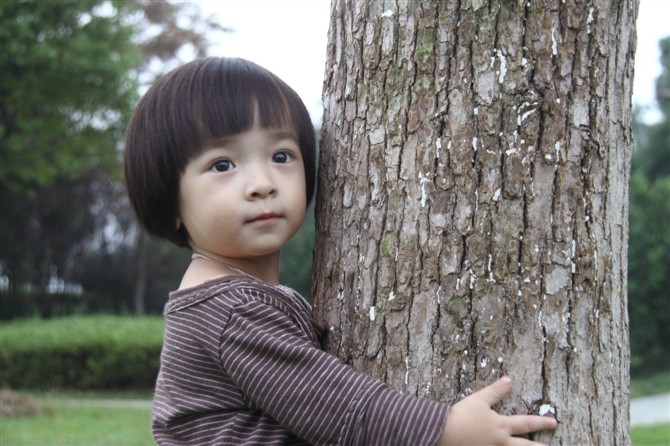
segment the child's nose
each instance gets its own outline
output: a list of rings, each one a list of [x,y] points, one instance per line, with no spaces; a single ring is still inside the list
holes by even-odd
[[[250,200],[269,197],[277,194],[277,187],[270,174],[264,169],[260,169],[252,174],[249,179],[249,180],[245,195],[248,200]]]

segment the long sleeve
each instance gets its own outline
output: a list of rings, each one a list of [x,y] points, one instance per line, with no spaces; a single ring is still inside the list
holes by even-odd
[[[321,349],[308,306],[299,295],[244,277],[230,276],[189,290],[172,293],[166,308],[166,328],[159,375],[157,379],[152,424],[155,439],[160,446],[209,445],[360,445],[429,446],[435,444],[445,424],[447,413],[446,405],[403,394],[389,388],[383,383],[355,371]]]
[[[416,398],[390,389],[381,382],[354,371],[334,357],[319,349],[295,320],[281,308],[266,303],[259,299],[234,307],[221,339],[221,366],[250,400],[293,433],[313,444],[380,445],[431,445],[437,443],[446,419],[446,406],[428,400]]]

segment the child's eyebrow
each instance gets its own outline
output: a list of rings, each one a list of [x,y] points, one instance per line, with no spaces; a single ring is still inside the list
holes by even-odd
[[[225,137],[221,137],[214,139],[213,139],[204,144],[203,148],[206,149],[216,149],[228,145],[229,142],[233,140],[233,136],[223,136]]]
[[[282,128],[282,129],[269,128],[268,131],[271,135],[273,140],[278,141],[285,139],[290,139],[298,143],[298,136],[294,130]],[[218,137],[211,140],[204,145],[204,148],[209,149],[214,149],[222,147],[220,146],[225,146],[234,141],[238,134],[232,134]]]
[[[269,130],[277,140],[286,139],[292,139],[297,141],[299,139],[298,138],[295,131],[288,129],[271,129]]]
[[[275,141],[281,141],[279,140],[289,139],[293,140],[297,142],[298,138],[296,132],[290,129],[274,129],[270,128],[272,129],[267,129],[270,133],[272,137]],[[236,134],[219,137],[211,140],[205,144],[204,148],[218,148],[226,145],[231,142],[235,140]]]

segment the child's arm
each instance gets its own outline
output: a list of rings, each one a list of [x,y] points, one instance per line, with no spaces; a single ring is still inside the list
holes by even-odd
[[[558,425],[554,418],[526,415],[504,416],[498,414],[490,408],[499,402],[510,392],[512,385],[511,378],[503,377],[491,385],[472,395],[460,401],[451,407],[444,430],[438,446],[465,445],[535,445],[540,444],[522,438],[514,437],[514,435],[521,435],[537,431],[553,429]]]
[[[458,444],[465,439],[467,445],[512,444],[511,440],[526,441],[510,436],[541,429],[516,427],[517,422],[540,417],[506,417],[496,414],[490,407],[502,399],[512,385],[509,380],[494,384],[454,405],[449,414],[447,405],[401,393],[388,387],[380,381],[359,373],[319,348],[317,339],[310,335],[309,320],[299,312],[290,309],[275,290],[255,285],[237,289],[242,297],[225,319],[218,319],[215,340],[221,369],[240,392],[253,414],[266,417],[311,444],[384,445],[413,445]],[[449,443],[440,442],[440,437]]]
[[[251,413],[270,419],[298,437],[316,445],[435,445],[442,433],[447,416],[448,405],[404,394],[388,387],[380,381],[358,372],[319,348],[317,339],[307,335],[309,321],[296,312],[292,313],[270,294],[262,293],[259,285],[245,292],[257,297],[235,306],[217,338],[221,368],[241,392],[249,407],[239,406],[242,411],[249,409]]]

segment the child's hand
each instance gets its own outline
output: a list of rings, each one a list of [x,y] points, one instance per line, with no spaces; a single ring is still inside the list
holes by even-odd
[[[544,430],[553,429],[558,425],[554,418],[526,415],[502,416],[490,408],[501,401],[511,391],[512,383],[510,377],[504,377],[489,386],[463,399],[451,407],[443,433],[439,443],[440,446],[467,445],[539,445],[533,441],[513,436]]]

